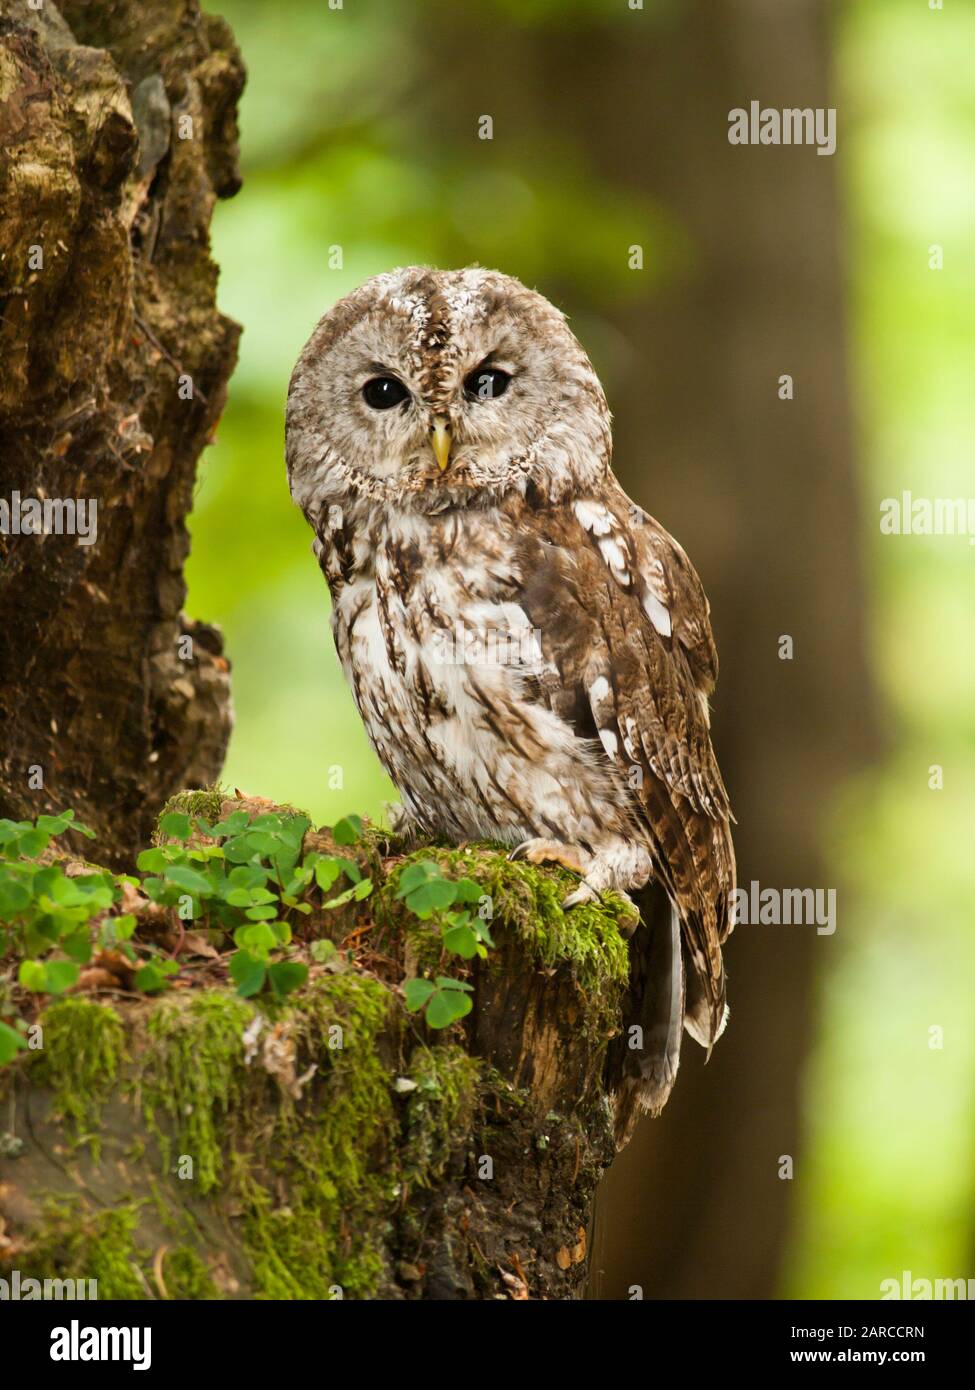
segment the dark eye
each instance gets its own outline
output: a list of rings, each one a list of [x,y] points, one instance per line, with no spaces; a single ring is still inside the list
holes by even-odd
[[[471,401],[494,399],[504,394],[511,380],[510,374],[498,369],[480,367],[470,374],[464,382],[465,395]]]
[[[362,390],[363,398],[372,409],[387,410],[405,401],[409,393],[401,381],[393,376],[375,377],[366,382]]]

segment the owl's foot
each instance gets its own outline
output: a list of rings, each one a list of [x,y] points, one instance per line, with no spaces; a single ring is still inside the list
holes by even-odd
[[[562,904],[563,910],[568,910],[575,906],[587,903],[602,903],[602,892],[610,888],[625,906],[618,912],[616,920],[620,931],[627,938],[633,935],[640,922],[640,914],[639,910],[626,891],[612,883],[607,883],[599,867],[598,860],[593,858],[588,874],[583,877],[578,887],[565,898]]]
[[[562,907],[566,910],[581,904],[601,902],[601,892],[611,889],[628,905],[619,922],[620,930],[629,937],[635,930],[640,920],[639,911],[626,892],[627,887],[643,886],[649,876],[649,857],[645,855],[646,866],[638,855],[639,862],[630,863],[634,853],[627,847],[625,854],[626,863],[621,863],[619,854],[613,852],[592,854],[580,846],[542,838],[533,838],[523,842],[508,855],[510,860],[525,860],[534,864],[558,864],[579,875],[582,882],[563,900]]]
[[[543,838],[532,838],[524,841],[511,851],[508,857],[511,861],[524,860],[537,865],[558,864],[584,878],[586,873],[592,862],[592,856],[580,846]]]

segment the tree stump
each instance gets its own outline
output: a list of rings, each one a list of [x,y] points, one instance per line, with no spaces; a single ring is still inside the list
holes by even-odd
[[[216,937],[135,895],[139,940],[171,954],[182,968],[165,993],[139,996],[117,958],[101,952],[70,995],[26,1001],[29,1046],[0,1071],[0,1262],[7,1279],[97,1280],[98,1298],[576,1298],[586,1289],[593,1192],[632,1119],[622,1055],[611,1045],[625,1027],[631,944],[621,935],[613,902],[561,911],[572,875],[511,861],[496,847],[432,845],[411,850],[368,828],[354,847],[337,850],[327,831],[307,831],[302,850],[353,855],[374,886],[370,897],[329,912],[319,902],[295,931],[288,958],[308,964],[308,980],[284,1000],[240,998],[227,974],[229,955],[208,943]],[[403,978],[451,972],[437,925],[411,914],[397,889],[406,866],[435,861],[446,878],[473,878],[489,904],[494,947],[460,969],[472,989],[473,1008],[465,1019],[437,1032],[404,1006]],[[212,807],[213,793],[178,796],[168,809]],[[267,810],[267,803],[223,800],[218,815]]]

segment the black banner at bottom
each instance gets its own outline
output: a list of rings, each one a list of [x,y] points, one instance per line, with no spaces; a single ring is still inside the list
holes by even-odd
[[[571,1373],[584,1353],[592,1371],[602,1359],[611,1375],[621,1371],[620,1355],[646,1357],[646,1371],[671,1362],[677,1349],[697,1378],[713,1370],[789,1372],[793,1367],[872,1366],[947,1370],[963,1360],[972,1332],[968,1302],[601,1302],[541,1304],[534,1309],[490,1303],[354,1302],[305,1303],[243,1302],[72,1302],[0,1299],[0,1363],[7,1385],[11,1374],[42,1372],[69,1383],[82,1374],[198,1376],[200,1372],[253,1376],[301,1373],[316,1367],[323,1374],[357,1375],[356,1360],[363,1357],[360,1373],[372,1379],[386,1367],[413,1377],[422,1366],[453,1365],[459,1375],[488,1371],[519,1380],[537,1367],[547,1375],[566,1362]],[[615,1335],[639,1336],[639,1342],[614,1342]]]

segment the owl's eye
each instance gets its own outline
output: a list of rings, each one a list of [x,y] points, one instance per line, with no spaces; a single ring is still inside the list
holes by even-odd
[[[494,399],[504,394],[511,380],[510,374],[499,369],[479,367],[465,379],[464,388],[467,398],[473,401]]]
[[[368,380],[362,389],[363,399],[372,409],[387,410],[405,401],[409,394],[406,387],[396,377],[384,376]]]

